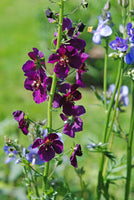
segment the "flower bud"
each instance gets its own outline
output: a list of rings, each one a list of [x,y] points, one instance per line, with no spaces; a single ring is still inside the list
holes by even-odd
[[[134,68],[132,68],[128,70],[126,74],[126,76],[127,76],[133,80],[134,80]]]
[[[88,2],[86,0],[82,0],[82,4],[83,8],[87,8],[88,6]]]
[[[129,0],[118,0],[118,5],[119,3],[122,7],[127,8],[129,4]]]
[[[108,0],[104,6],[103,10],[105,11],[109,11],[111,6],[110,1],[111,0]]]
[[[52,18],[53,14],[53,12],[48,8],[45,12],[47,18]]]
[[[77,24],[77,28],[79,32],[83,32],[83,31],[85,27],[85,25],[81,22]]]

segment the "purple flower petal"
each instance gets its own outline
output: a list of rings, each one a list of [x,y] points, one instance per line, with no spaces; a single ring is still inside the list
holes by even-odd
[[[53,157],[54,159],[55,153],[54,149],[50,146],[46,146],[48,147],[41,146],[38,152],[39,155],[41,159],[45,161],[46,162],[50,161]]]
[[[41,88],[40,86],[40,88],[34,91],[33,94],[33,98],[36,103],[39,104],[45,101],[46,101],[47,97],[46,90],[43,89],[45,88]]]
[[[70,158],[71,164],[73,166],[76,168],[78,167],[77,163],[77,159],[75,155],[75,153],[73,153]]]
[[[25,72],[27,72],[31,70],[35,70],[36,68],[36,66],[34,62],[35,61],[29,60],[23,65],[22,70]]]
[[[22,118],[23,120],[25,115],[24,112],[20,110],[16,110],[18,111],[13,112],[14,119],[19,122],[20,120],[21,122]]]
[[[33,148],[39,147],[42,143],[43,145],[44,140],[39,138],[37,139],[36,139],[32,145],[32,149]]]
[[[59,61],[60,57],[60,56],[56,54],[51,54],[53,55],[50,55],[48,63],[50,63],[54,64],[54,63]]]
[[[80,116],[84,114],[86,113],[84,112],[86,112],[84,107],[82,106],[74,106],[73,111],[72,112],[74,116]]]
[[[55,66],[54,71],[56,73],[57,77],[63,80],[64,79],[67,77],[69,70],[70,70],[68,65],[62,65],[59,63],[58,62]]]
[[[55,142],[54,140],[52,145],[54,149],[54,151],[58,154],[59,154],[63,152],[63,143],[59,140],[55,140]]]
[[[68,18],[63,18],[63,20],[62,31],[71,29],[72,27],[72,21]]]
[[[85,40],[83,40],[78,38],[74,38],[69,41],[70,45],[79,50],[83,50],[85,48],[86,44]]]
[[[63,133],[73,138],[75,137],[75,133],[73,129],[72,130],[72,126],[67,123],[68,124],[65,124],[63,129]]]

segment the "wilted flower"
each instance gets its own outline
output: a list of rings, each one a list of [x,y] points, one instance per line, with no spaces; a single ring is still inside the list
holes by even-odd
[[[17,151],[13,148],[15,147],[5,145],[3,148],[4,152],[8,155],[8,157],[5,161],[5,163],[8,163],[16,159]]]
[[[99,18],[99,22],[98,26],[96,30],[92,30],[91,26],[90,28],[89,26],[88,31],[89,32],[93,33],[93,37],[92,39],[94,43],[99,45],[100,43],[101,45],[101,37],[107,37],[111,35],[112,34],[112,30],[110,26],[108,25],[107,24],[109,20],[109,18],[108,18],[104,20],[103,20],[101,16],[99,17],[97,18]]]
[[[13,115],[15,120],[18,121],[19,125],[19,127],[18,128],[22,130],[22,132],[26,135],[30,132],[28,130],[29,124],[29,120],[24,118],[25,117],[25,113],[23,111],[19,110],[15,111],[14,110]]]
[[[58,135],[54,133],[50,133],[50,134],[47,135],[49,136],[44,137],[44,139],[39,138],[35,140],[33,144],[32,143],[32,148],[36,148],[39,147],[38,154],[42,160],[47,162],[51,160],[51,159],[55,157],[55,153],[59,154],[62,153],[63,149],[63,144]]]
[[[84,107],[82,106],[74,106],[72,110],[73,115],[71,117],[67,118],[64,114],[60,114],[60,115],[62,119],[65,123],[63,130],[63,133],[68,135],[69,136],[73,138],[75,137],[75,132],[77,132],[82,131],[83,127],[83,123],[81,119],[81,118],[78,117],[82,115],[86,112]]]
[[[129,53],[126,54],[124,58],[124,60],[127,64],[132,65],[134,62],[134,46],[132,46],[129,52]]]
[[[28,154],[26,151],[26,149],[24,149],[23,153],[26,158],[32,165],[32,166],[37,165],[43,164],[45,162],[39,157],[38,152],[38,148],[34,148],[33,150],[32,145],[30,145],[27,150],[28,150]]]
[[[76,144],[76,145],[72,154],[70,158],[71,165],[73,165],[76,169],[78,167],[77,163],[77,159],[76,156],[82,156],[82,153],[80,144]]]
[[[110,42],[109,45],[111,49],[116,50],[123,52],[127,51],[128,47],[127,43],[128,37],[127,39],[123,39],[117,36],[115,40]]]

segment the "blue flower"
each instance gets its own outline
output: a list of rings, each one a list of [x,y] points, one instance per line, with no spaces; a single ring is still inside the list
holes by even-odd
[[[6,144],[3,148],[4,152],[8,155],[8,157],[5,161],[5,163],[8,163],[16,159],[17,151],[13,148],[15,147],[10,146],[6,146]],[[18,162],[17,160],[16,163]]]
[[[26,149],[23,150],[23,153],[28,161],[30,162],[32,166],[35,166],[35,164],[38,165],[42,164],[45,162],[39,157],[38,152],[39,149],[37,148],[32,149],[32,145],[31,144],[28,148],[28,153],[26,153]]]
[[[119,109],[121,106],[128,106],[129,104],[129,97],[128,99],[129,90],[127,86],[125,85],[121,86],[119,97],[118,106]],[[113,85],[112,83],[109,87],[108,92],[112,94],[113,94],[115,87],[114,83]],[[116,102],[117,97],[117,93],[116,91],[115,100]],[[109,104],[109,101],[108,102]]]
[[[134,28],[132,28],[132,24],[130,23],[128,23],[127,26],[127,33],[129,36],[129,41],[134,44]]]
[[[134,63],[134,46],[132,46],[129,52],[129,54],[128,52],[124,58],[124,61],[128,64],[130,65]]]
[[[105,20],[104,21],[101,17],[97,17],[99,18],[99,23],[97,29],[95,30],[90,29],[90,28],[89,26],[88,32],[92,32],[93,33],[93,37],[92,39],[94,43],[99,45],[100,43],[101,45],[101,37],[107,37],[111,35],[112,34],[112,30],[110,26],[107,25],[107,24],[109,20],[109,18],[108,18]]]
[[[128,37],[127,39],[123,39],[117,36],[115,40],[110,42],[109,45],[111,49],[116,50],[123,52],[127,51],[128,47],[127,43]]]

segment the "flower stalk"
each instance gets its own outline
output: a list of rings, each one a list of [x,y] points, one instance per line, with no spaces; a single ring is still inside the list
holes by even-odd
[[[54,72],[53,79],[51,89],[49,97],[48,108],[48,132],[50,133],[52,129],[52,107],[53,99],[56,87],[57,79],[57,77],[55,73]],[[59,7],[60,7],[59,18],[58,33],[57,43],[56,50],[59,49],[61,42],[62,29],[63,15],[64,5],[64,1],[62,0],[60,0]],[[47,183],[49,168],[49,162],[47,162],[46,161],[45,166],[43,181],[43,193],[45,193],[47,189]]]
[[[132,144],[133,140],[134,126],[134,82],[132,79],[132,106],[131,117],[130,126],[128,139],[127,148],[127,175],[126,179],[125,194],[125,198],[123,199],[127,200],[129,199],[130,187],[131,176],[132,164]]]
[[[117,76],[115,85],[115,89],[111,99],[110,103],[108,107],[107,116],[106,114],[105,124],[103,138],[102,142],[105,143],[108,141],[107,138],[108,128],[110,117],[110,116],[113,106],[116,92],[119,85],[120,79],[123,79],[121,78],[122,64],[123,60],[121,59],[119,63],[118,73]],[[101,191],[103,187],[103,171],[105,158],[104,160],[104,154],[102,154],[100,161],[99,169],[98,178],[97,193],[97,200],[100,200],[101,196]]]
[[[103,83],[104,83],[103,87],[104,95],[104,100],[105,110],[107,110],[107,70],[108,56],[108,43],[109,41],[106,37],[106,41],[105,39],[106,43],[105,51],[106,49],[104,64],[104,79]]]
[[[110,137],[114,121],[115,121],[116,113],[118,105],[119,98],[121,86],[122,84],[123,75],[124,65],[124,61],[123,64],[121,68],[121,71],[119,84],[118,88],[117,97],[114,108],[114,110],[110,126],[107,133],[107,138],[106,142],[109,142]],[[105,161],[103,173],[103,176],[105,176],[107,168],[108,162],[108,156]],[[114,133],[112,133],[111,140],[109,145],[109,149],[113,148],[112,147],[114,135]]]

